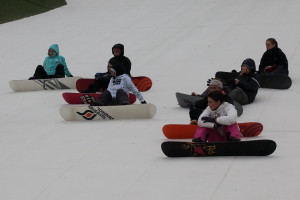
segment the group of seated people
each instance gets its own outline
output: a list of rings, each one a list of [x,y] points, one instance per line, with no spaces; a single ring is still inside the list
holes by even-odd
[[[235,101],[242,105],[250,104],[254,101],[260,86],[259,82],[256,78],[256,74],[278,74],[287,75],[289,74],[288,67],[288,62],[286,56],[278,46],[277,41],[273,37],[266,40],[266,50],[261,59],[258,71],[256,71],[255,61],[249,57],[242,62],[240,71],[238,74],[237,78],[227,81],[216,79],[209,79],[208,84],[208,89],[200,95],[198,95],[193,91],[192,96],[199,96],[202,98],[191,105],[189,114],[191,120],[190,124],[198,124],[199,126],[194,136],[193,142],[201,142],[232,141],[239,141],[241,135],[236,121],[237,119],[237,112],[233,104],[234,100]]]

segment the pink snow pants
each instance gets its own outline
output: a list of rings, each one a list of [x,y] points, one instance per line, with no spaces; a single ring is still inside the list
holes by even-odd
[[[228,132],[230,132],[230,136],[236,138],[240,138],[241,136],[241,134],[238,126],[236,122],[235,124],[224,126],[224,133],[222,136],[216,129],[212,128],[198,127],[194,135],[194,138],[199,138],[203,141],[214,142],[220,142],[227,141],[227,137],[226,136]]]

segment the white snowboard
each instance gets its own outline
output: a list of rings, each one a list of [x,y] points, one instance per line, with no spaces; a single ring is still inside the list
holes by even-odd
[[[103,120],[124,119],[140,119],[153,118],[156,113],[156,109],[155,105],[151,104],[137,104],[127,105],[105,106],[91,106],[82,104],[84,105],[65,105],[60,108],[60,113],[63,118],[68,121],[73,121],[96,120]]]
[[[29,91],[48,90],[52,90],[69,89],[76,89],[76,81],[82,77],[66,77],[64,78],[42,79],[28,80],[11,80],[9,83],[9,87],[16,92]]]

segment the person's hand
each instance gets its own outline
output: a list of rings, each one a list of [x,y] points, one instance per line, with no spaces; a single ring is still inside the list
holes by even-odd
[[[234,82],[236,85],[239,84],[240,80],[238,79],[234,79]]]
[[[140,103],[142,104],[147,104],[147,102],[145,100]]]
[[[196,92],[192,92],[191,96],[197,96],[198,94]]]
[[[213,78],[211,78],[207,80],[207,86],[209,86],[211,81],[215,79]]]
[[[209,122],[212,123],[216,123],[216,118],[208,117],[202,117],[201,120],[205,123]]]

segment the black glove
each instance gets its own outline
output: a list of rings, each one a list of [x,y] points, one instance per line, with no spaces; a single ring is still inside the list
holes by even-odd
[[[216,78],[211,78],[207,80],[207,86],[209,86],[211,81]]]
[[[230,79],[232,80],[228,80],[226,83],[226,85],[230,85],[228,86],[232,85],[235,85],[235,79]]]
[[[69,77],[73,77],[73,75],[71,73]]]
[[[142,104],[147,104],[147,102],[145,100],[140,103]]]
[[[200,119],[204,121],[204,123],[210,122],[213,123],[216,123],[216,119],[211,117],[203,117]]]
[[[238,73],[235,69],[230,72],[234,73]]]
[[[96,73],[95,75],[95,79],[98,80],[102,79],[102,74],[100,73]]]

